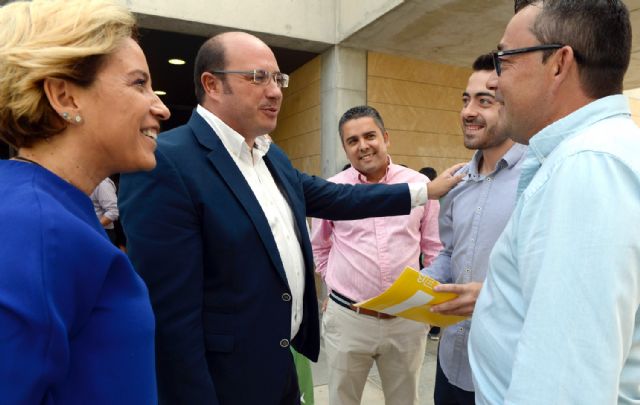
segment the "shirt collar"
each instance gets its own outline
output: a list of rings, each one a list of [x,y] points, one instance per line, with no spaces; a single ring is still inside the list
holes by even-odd
[[[389,175],[390,171],[394,165],[393,164],[389,155],[388,158],[388,164],[386,168],[384,176],[377,182],[380,183],[386,183],[388,180]],[[355,175],[356,179],[359,183],[369,183],[365,175],[364,175],[352,167],[350,168],[353,169],[353,174]]]
[[[507,151],[501,160],[504,160],[506,163],[508,168],[511,168],[517,164],[527,150],[527,146],[518,143],[514,143],[511,148]]]
[[[618,115],[630,115],[628,102],[625,96],[619,94],[598,99],[586,105],[544,128],[530,139],[529,146],[532,154],[542,163],[551,152],[563,141],[571,137],[579,132],[583,129],[590,126],[599,121]]]
[[[506,152],[496,164],[496,167],[492,173],[500,170],[506,167],[511,168],[516,165],[526,151],[528,146],[522,144],[514,143],[510,149]],[[471,177],[478,178],[483,178],[478,171],[479,163],[482,157],[482,150],[477,150],[474,154],[469,166],[468,173]]]
[[[245,138],[210,111],[200,105],[197,105],[196,110],[205,120],[211,127],[221,140],[226,149],[232,154],[240,158],[243,151],[249,152],[249,147],[245,140]],[[269,135],[261,135],[256,138],[254,144],[254,150],[257,150],[260,154],[265,155],[268,151],[272,141]]]

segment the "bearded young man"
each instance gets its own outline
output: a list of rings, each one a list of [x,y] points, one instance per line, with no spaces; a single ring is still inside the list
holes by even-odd
[[[437,289],[459,294],[457,299],[433,307],[434,311],[450,315],[470,316],[487,273],[490,252],[506,224],[515,205],[517,185],[526,147],[513,142],[507,133],[500,131],[497,127],[500,105],[495,98],[495,90],[487,88],[487,82],[494,69],[491,55],[486,54],[477,58],[462,97],[463,107],[460,114],[465,148],[476,150],[472,160],[464,169],[469,175],[442,199],[439,223],[440,236],[444,247],[433,263],[422,271],[443,283]],[[442,330],[439,346],[434,395],[434,405],[474,404],[474,391],[468,357],[467,344],[471,320],[465,320]]]

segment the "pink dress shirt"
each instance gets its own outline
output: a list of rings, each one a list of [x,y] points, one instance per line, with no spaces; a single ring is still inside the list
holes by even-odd
[[[428,266],[437,255],[442,246],[439,239],[438,224],[439,205],[437,201],[428,200],[425,205],[413,208],[409,215],[388,217],[379,217],[348,221],[335,221],[312,219],[312,246],[317,271],[324,279],[330,291],[335,291],[357,302],[378,295],[390,286],[407,265],[419,270],[419,254],[424,252],[424,265]],[[428,182],[427,177],[413,170],[391,163],[388,167],[385,177],[379,183],[391,184],[414,182]],[[352,167],[327,180],[337,183],[352,184],[367,184],[367,179]]]

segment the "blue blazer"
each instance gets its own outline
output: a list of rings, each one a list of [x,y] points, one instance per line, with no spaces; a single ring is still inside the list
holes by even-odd
[[[156,317],[156,351],[158,384],[160,403],[182,404],[277,404],[284,390],[292,360],[289,347],[291,315],[290,290],[271,229],[253,192],[217,135],[195,110],[188,124],[160,135],[156,152],[157,166],[153,171],[125,175],[121,178],[119,200],[121,218],[128,240],[128,252],[135,267],[147,284]],[[404,215],[410,212],[410,194],[406,184],[387,186],[357,185],[338,185],[297,171],[280,148],[273,143],[264,160],[293,211],[305,264],[304,312],[301,327],[292,344],[299,352],[316,362],[319,352],[319,321],[313,271],[313,258],[305,217],[312,216],[336,220],[388,215]]]

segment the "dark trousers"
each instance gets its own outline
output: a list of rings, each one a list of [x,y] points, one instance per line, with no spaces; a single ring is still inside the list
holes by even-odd
[[[287,385],[286,385],[280,405],[300,405],[300,393],[297,375],[295,364],[291,355],[290,370],[288,374]]]
[[[116,233],[114,229],[105,229],[105,231],[107,234],[111,242],[116,246],[118,246],[117,243],[117,237]]]
[[[450,384],[440,366],[438,358],[435,383],[434,396],[434,405],[475,405],[475,393],[473,392],[463,390],[451,384]]]

